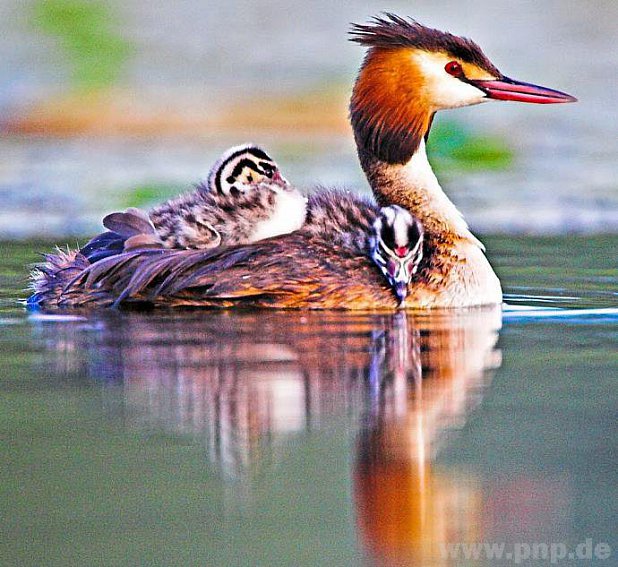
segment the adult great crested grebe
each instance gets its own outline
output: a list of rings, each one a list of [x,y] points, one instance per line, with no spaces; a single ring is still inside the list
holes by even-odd
[[[502,298],[500,284],[485,256],[482,244],[473,236],[463,218],[441,188],[426,157],[425,144],[436,111],[481,103],[491,99],[550,104],[575,101],[572,95],[511,79],[501,74],[473,41],[423,26],[414,21],[387,14],[366,25],[353,25],[352,40],[369,48],[353,89],[350,111],[360,162],[380,206],[398,205],[419,219],[424,229],[423,256],[415,277],[408,287],[405,308],[463,307],[499,303]],[[51,258],[35,278],[33,302],[44,307],[102,305],[142,302],[158,305],[187,305],[217,307],[240,305],[271,307],[370,309],[393,309],[398,302],[368,256],[347,246],[350,236],[369,229],[364,201],[348,194],[325,191],[312,196],[307,205],[307,218],[303,229],[246,245],[205,251],[175,250],[133,250],[91,264],[76,251]]]

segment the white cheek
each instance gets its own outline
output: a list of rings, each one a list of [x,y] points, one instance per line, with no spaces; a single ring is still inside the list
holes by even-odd
[[[263,221],[256,223],[253,233],[248,240],[251,242],[255,242],[259,240],[292,232],[301,228],[305,220],[307,199],[296,190],[282,191],[274,190],[277,195],[274,209],[270,217]]]
[[[479,89],[448,74],[444,68],[448,60],[436,54],[419,53],[414,55],[423,75],[426,87],[429,91],[429,98],[435,110],[445,109],[478,104],[487,100],[484,92]]]
[[[436,109],[441,109],[454,108],[482,103],[488,100],[483,92],[475,87],[456,78],[450,76],[444,72],[444,76],[437,80],[434,84],[433,90],[435,94],[432,98]]]

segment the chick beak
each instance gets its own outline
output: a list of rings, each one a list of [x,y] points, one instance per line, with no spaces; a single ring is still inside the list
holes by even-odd
[[[399,302],[399,307],[402,307],[405,302],[408,292],[408,286],[406,282],[396,282],[394,288],[395,294]]]
[[[566,93],[537,85],[514,80],[504,76],[495,80],[471,80],[467,81],[486,93],[487,98],[499,100],[524,102],[528,103],[547,104],[577,102],[576,98]]]

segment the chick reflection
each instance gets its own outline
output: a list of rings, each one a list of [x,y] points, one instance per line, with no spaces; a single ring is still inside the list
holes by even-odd
[[[369,555],[383,564],[433,564],[436,542],[479,540],[470,530],[481,524],[479,490],[468,480],[438,474],[431,461],[448,434],[462,425],[471,407],[478,403],[488,370],[500,363],[495,347],[500,321],[500,310],[477,310],[466,313],[364,315],[340,313],[229,313],[197,312],[150,315],[115,313],[88,323],[90,332],[68,324],[62,333],[56,325],[49,340],[58,345],[59,363],[75,371],[80,359],[87,374],[123,384],[126,423],[136,428],[159,428],[200,438],[208,448],[211,461],[220,466],[226,477],[242,481],[259,463],[276,458],[278,447],[291,435],[316,429],[331,416],[346,417],[357,436],[353,482],[354,504],[360,537]]]

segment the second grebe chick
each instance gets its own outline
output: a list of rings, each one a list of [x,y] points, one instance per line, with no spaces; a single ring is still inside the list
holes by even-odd
[[[371,258],[381,271],[391,286],[401,305],[405,301],[412,276],[416,273],[423,256],[423,237],[424,233],[421,223],[406,210],[396,205],[380,208],[379,214],[373,224],[373,234],[369,242]]]
[[[124,250],[153,247],[192,249],[208,249],[217,247],[250,243],[296,230],[304,224],[307,199],[282,176],[278,166],[262,148],[252,144],[246,144],[228,149],[211,169],[206,182],[198,184],[194,191],[170,200],[154,208],[148,213],[135,208],[109,214],[103,220],[103,224],[110,232],[100,235],[88,243],[81,252],[92,262]]]
[[[291,232],[301,227],[305,219],[306,209],[306,198],[281,175],[278,165],[258,146],[249,144],[232,148],[223,154],[210,171],[207,183],[198,185],[196,191],[169,201],[151,210],[149,216],[160,239],[166,248],[182,248],[205,249],[226,245],[247,244],[270,237]]]
[[[378,207],[374,200],[342,190],[322,189],[309,196],[306,221],[300,232],[328,242],[343,255],[349,253],[366,256],[375,264],[396,296],[400,306],[404,303],[408,293],[408,285],[417,272],[423,255],[424,231],[421,222],[408,211],[397,205]]]

